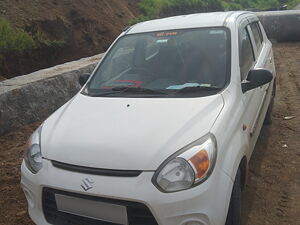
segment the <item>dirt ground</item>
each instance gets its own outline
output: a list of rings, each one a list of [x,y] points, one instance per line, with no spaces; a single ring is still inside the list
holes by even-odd
[[[275,58],[277,73],[277,91],[273,114],[273,125],[263,127],[250,162],[248,182],[244,195],[244,216],[246,225],[300,225],[300,43],[284,43],[274,45]],[[295,118],[288,120],[284,120],[284,116],[295,116]]]
[[[243,197],[243,216],[245,225],[300,225],[300,71],[300,43],[283,43],[274,45],[277,73],[277,93],[274,110],[273,124],[263,128],[252,158],[250,162],[248,182]],[[27,214],[26,207],[26,200],[19,186],[20,176],[20,166],[22,159],[22,150],[27,138],[33,130],[37,127],[39,123],[35,123],[30,125],[24,126],[17,130],[0,137],[0,225],[33,225]],[[288,121],[284,119],[285,116],[296,116]]]

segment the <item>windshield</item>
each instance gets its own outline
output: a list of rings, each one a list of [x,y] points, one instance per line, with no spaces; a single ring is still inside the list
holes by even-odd
[[[228,80],[229,57],[230,53],[229,44],[229,31],[225,28],[201,28],[199,29],[190,29],[167,31],[152,32],[146,33],[125,35],[118,40],[103,60],[87,86],[85,91],[92,96],[122,96],[135,95],[166,96],[181,96],[185,94],[192,93],[198,96],[208,95],[217,92],[225,86]]]

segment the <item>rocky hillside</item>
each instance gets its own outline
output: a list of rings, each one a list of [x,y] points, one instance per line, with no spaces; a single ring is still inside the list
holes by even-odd
[[[24,74],[60,63],[96,54],[105,51],[116,36],[120,33],[122,29],[128,25],[128,21],[138,15],[137,0],[0,0],[0,17],[8,21],[14,29],[21,29],[30,34],[34,39],[38,39],[40,44],[35,48],[25,52],[19,53],[12,52],[6,53],[0,52],[0,77],[9,78],[18,75]]]

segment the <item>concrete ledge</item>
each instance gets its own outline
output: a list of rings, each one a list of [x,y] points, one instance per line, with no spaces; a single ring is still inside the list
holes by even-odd
[[[67,101],[79,90],[78,77],[84,73],[91,73],[94,68],[101,58],[102,54],[87,58],[85,58],[77,61],[71,62],[22,76],[0,82],[0,135],[1,135],[21,125],[44,119]]]
[[[257,12],[256,14],[259,18],[265,29],[268,37],[271,41],[276,42],[281,42],[300,41],[300,10],[286,10],[282,11],[277,11]]]

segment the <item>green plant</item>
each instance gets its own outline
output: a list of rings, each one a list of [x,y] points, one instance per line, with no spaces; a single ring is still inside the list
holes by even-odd
[[[20,53],[36,48],[37,46],[33,38],[27,33],[22,30],[17,30],[12,28],[10,24],[4,19],[0,17],[0,54],[4,54],[14,52]]]
[[[66,40],[49,40],[43,37],[42,33],[38,32],[34,34],[30,34],[20,29],[13,29],[7,20],[0,18],[0,59],[4,60],[3,59],[5,54],[19,54],[27,52],[33,49],[46,47],[47,48],[51,48],[53,52],[56,52],[63,48],[66,44]]]
[[[41,32],[37,32],[37,33],[33,35],[33,37],[39,47],[48,47],[61,49],[61,48],[65,47],[66,43],[66,41],[64,40],[49,40],[43,37],[43,34]]]
[[[300,0],[289,0],[287,3],[288,9],[292,9],[299,4],[300,4]]]
[[[161,17],[174,15],[179,14],[185,14],[191,12],[217,11],[223,9],[222,5],[220,0],[143,0],[138,4],[143,14],[129,21],[130,24],[147,20]]]
[[[217,11],[230,10],[241,10],[250,9],[257,10],[280,9],[284,5],[288,5],[289,10],[290,9],[300,3],[300,0],[141,0],[139,6],[143,14],[129,21],[130,24],[132,24],[143,21],[156,18],[181,14],[185,14],[199,12]]]

